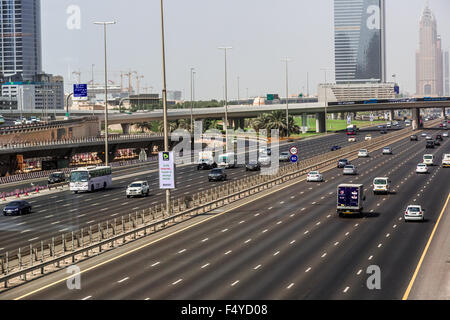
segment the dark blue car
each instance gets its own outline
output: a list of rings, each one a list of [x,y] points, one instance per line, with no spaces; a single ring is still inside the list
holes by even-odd
[[[3,213],[5,216],[10,215],[19,215],[31,213],[32,208],[31,207],[31,206],[27,201],[23,200],[16,200],[18,201],[13,201],[6,206],[3,210]]]
[[[341,147],[336,145],[334,146],[332,146],[331,151],[339,150]]]

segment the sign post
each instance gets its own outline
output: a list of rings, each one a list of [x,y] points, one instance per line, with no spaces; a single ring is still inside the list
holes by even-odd
[[[173,152],[159,152],[159,179],[160,189],[175,189],[175,167],[174,163]]]

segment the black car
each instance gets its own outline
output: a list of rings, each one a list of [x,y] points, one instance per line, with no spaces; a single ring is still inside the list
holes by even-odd
[[[343,168],[347,165],[351,163],[347,160],[349,159],[341,159],[339,160],[338,161],[337,168]]]
[[[207,161],[200,161],[197,165],[197,170],[199,170],[212,169],[217,168],[217,164],[215,162]]]
[[[216,169],[212,169],[208,175],[208,180],[211,181],[223,181],[227,179],[227,176],[225,172],[225,168],[214,168]]]
[[[261,168],[261,166],[259,162],[257,161],[250,161],[250,162],[246,164],[246,171],[259,171]]]
[[[434,141],[429,140],[427,141],[426,142],[426,148],[434,148],[435,144]]]
[[[439,140],[436,139],[434,142],[435,147],[436,146],[440,146],[440,144]]]
[[[411,135],[410,137],[410,141],[418,141],[418,136],[416,135]]]
[[[65,174],[62,172],[53,172],[55,173],[51,173],[48,179],[48,184],[58,183],[65,182]]]
[[[32,209],[30,204],[27,201],[23,200],[15,200],[17,201],[13,201],[6,206],[3,210],[3,213],[5,216],[10,215],[20,215],[30,213]]]
[[[438,140],[443,141],[443,139],[441,135],[440,134],[436,135],[436,136],[435,140],[438,141]]]
[[[380,134],[387,134],[387,130],[386,129],[382,129],[381,131],[380,129]]]
[[[331,151],[335,151],[341,149],[341,147],[337,145],[331,147]]]

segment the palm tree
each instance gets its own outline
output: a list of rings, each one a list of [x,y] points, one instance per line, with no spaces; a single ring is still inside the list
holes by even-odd
[[[185,119],[180,119],[176,121],[177,123],[177,128],[180,129],[184,129],[188,131],[190,131],[191,127],[190,122],[190,118],[189,120]]]
[[[261,114],[256,118],[251,120],[251,127],[257,132],[262,129],[266,129],[268,121],[268,114],[264,113],[262,114]]]
[[[172,132],[177,129],[177,125],[176,121],[168,121],[168,129],[169,133]],[[162,121],[158,121],[158,127],[157,125],[158,131],[158,132],[163,133],[164,131],[164,122]]]
[[[286,116],[284,112],[285,111],[277,110],[269,114],[267,118],[266,128],[269,135],[271,129],[275,129],[279,130],[280,136],[286,136],[287,132],[286,120]]]
[[[141,134],[142,132],[143,134],[146,129],[150,131],[151,131],[151,123],[147,122],[142,122],[140,123],[136,123],[135,126],[136,128],[141,130]]]

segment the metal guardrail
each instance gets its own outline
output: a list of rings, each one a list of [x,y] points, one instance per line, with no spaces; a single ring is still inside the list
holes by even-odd
[[[256,175],[237,180],[215,187],[204,192],[199,192],[189,196],[184,196],[171,201],[173,216],[165,217],[165,204],[161,203],[134,213],[98,223],[79,230],[61,234],[45,241],[6,252],[0,256],[0,280],[6,289],[10,280],[19,279],[18,284],[27,280],[27,275],[33,275],[38,269],[40,274],[57,270],[69,259],[69,264],[123,244],[140,236],[145,236],[181,221],[199,215],[275,186],[304,175],[310,171],[328,166],[340,158],[353,153],[360,148],[377,149],[385,144],[385,138],[381,136],[368,141],[363,141],[341,149],[337,152],[324,154],[293,164],[283,166],[267,175]],[[390,136],[390,143],[403,139],[411,132],[411,128],[401,130]]]

